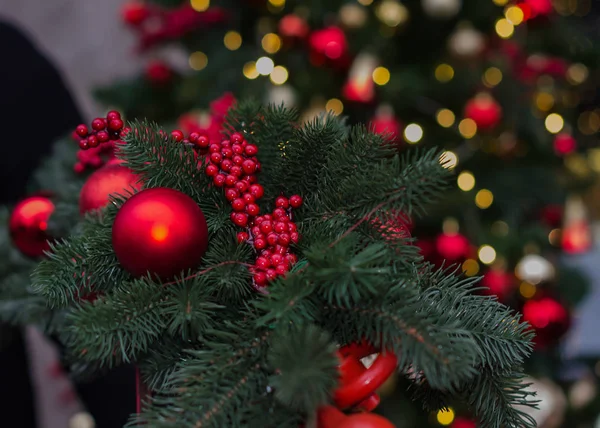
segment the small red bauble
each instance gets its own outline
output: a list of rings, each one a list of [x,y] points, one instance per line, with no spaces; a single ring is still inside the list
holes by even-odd
[[[500,105],[488,94],[479,94],[468,102],[465,107],[465,117],[473,120],[476,124],[478,129],[482,131],[490,130],[497,126],[502,117],[502,110]]]
[[[440,256],[444,259],[452,261],[456,261],[468,256],[469,248],[469,242],[467,238],[460,234],[456,233],[454,234],[441,234],[436,240],[436,249]]]
[[[30,257],[37,257],[42,256],[44,252],[50,249],[48,242],[49,237],[47,234],[48,221],[55,208],[51,200],[45,197],[39,196],[34,196],[26,199],[17,204],[11,214],[9,222],[10,235],[15,246],[24,254]]]
[[[566,333],[570,326],[570,316],[569,312],[565,306],[556,300],[550,297],[542,297],[542,298],[526,301],[522,309],[523,320],[529,323],[535,331],[536,335],[533,341],[537,348],[543,348],[556,343],[562,335]]]
[[[451,428],[477,428],[476,425],[475,421],[474,421],[460,417],[455,419],[451,426]]]
[[[298,208],[302,205],[303,201],[302,197],[298,195],[293,195],[289,198],[289,202],[292,208]]]
[[[395,428],[395,426],[388,420],[379,415],[368,413],[361,413],[349,415],[346,415],[336,408],[332,406],[323,406],[318,411],[318,428]]]
[[[503,302],[514,289],[515,279],[513,275],[503,270],[493,269],[485,273],[481,282],[482,286],[487,287],[486,293],[488,294],[497,296],[499,301]]]
[[[128,191],[132,192],[140,189],[141,185],[138,181],[139,177],[128,168],[115,163],[105,166],[94,172],[87,180],[81,190],[79,203],[80,207],[80,213],[84,213],[105,207],[109,201],[109,196],[118,194],[122,196],[127,196]]]
[[[123,204],[116,216],[112,229],[112,243],[116,256],[123,268],[136,277],[145,276],[148,272],[162,279],[168,279],[184,270],[196,268],[208,247],[208,230],[206,220],[201,210],[193,199],[181,192],[167,188],[152,188],[143,190],[132,197]]]
[[[575,138],[571,135],[567,133],[559,133],[555,138],[553,143],[555,152],[559,155],[565,155],[570,153],[574,151],[576,147],[576,142]]]
[[[144,22],[149,15],[149,11],[144,4],[136,2],[132,2],[124,5],[121,12],[122,18],[125,23],[134,26],[138,26]]]

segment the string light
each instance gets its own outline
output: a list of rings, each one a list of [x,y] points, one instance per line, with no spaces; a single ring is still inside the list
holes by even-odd
[[[279,51],[281,47],[281,38],[277,34],[273,33],[269,33],[264,35],[262,39],[261,44],[262,48],[269,54],[273,54]]]
[[[525,281],[521,283],[519,288],[519,292],[524,298],[529,299],[533,297],[536,293],[537,289],[535,285]]]
[[[510,38],[514,33],[514,26],[511,22],[504,18],[500,18],[496,23],[495,28],[496,32],[501,38],[506,39]]]
[[[448,128],[452,126],[455,122],[455,116],[453,112],[451,110],[447,109],[442,109],[437,112],[436,117],[437,121],[439,125],[445,128]]]
[[[555,100],[552,94],[544,92],[540,92],[536,95],[535,100],[535,101],[537,108],[541,111],[548,111],[554,106]]]
[[[342,101],[336,98],[331,98],[333,99],[328,100],[325,106],[326,111],[331,111],[335,114],[338,115],[342,113],[344,107]]]
[[[193,9],[198,12],[203,12],[205,11],[209,8],[210,4],[210,0],[190,0],[190,3]]]
[[[550,231],[548,236],[548,240],[551,245],[555,246],[559,246],[560,242],[561,234],[561,230],[557,228]]]
[[[243,73],[246,78],[251,79],[256,79],[259,75],[259,73],[256,67],[256,63],[253,61],[246,63],[243,68]]]
[[[196,51],[196,52],[191,53],[188,61],[190,66],[193,70],[199,71],[203,69],[207,66],[208,62],[208,60],[207,55],[200,51]]]
[[[281,85],[285,83],[287,81],[288,77],[288,71],[285,67],[281,66],[276,66],[273,70],[270,75],[270,79],[273,84],[277,85]]]
[[[269,0],[270,5],[275,6],[273,7],[282,8],[284,5],[285,7],[285,0]]]
[[[508,0],[493,0],[493,3],[498,6],[505,6],[508,2]]]
[[[578,85],[584,82],[588,79],[589,74],[589,70],[584,64],[577,63],[570,66],[567,71],[566,76],[570,84],[574,85]]]
[[[468,171],[464,171],[459,174],[459,175],[457,179],[457,183],[459,188],[464,191],[468,191],[472,190],[475,186],[475,178],[472,173]]]
[[[496,259],[497,255],[495,249],[489,245],[484,245],[479,248],[478,253],[479,260],[483,263],[487,265],[492,264]]]
[[[524,19],[524,15],[523,11],[520,7],[516,6],[511,6],[506,9],[505,14],[506,19],[513,25],[516,26],[522,23]]]
[[[483,83],[488,87],[494,87],[498,85],[502,81],[503,77],[501,70],[495,67],[491,67],[486,70],[483,77]]]
[[[467,139],[473,138],[476,134],[477,130],[477,126],[475,121],[469,118],[467,118],[462,120],[459,124],[459,131],[462,136]]]
[[[435,74],[435,78],[439,81],[443,83],[444,83],[448,82],[452,80],[454,76],[454,70],[450,65],[446,64],[441,64],[436,67]]]
[[[385,24],[390,27],[397,27],[408,19],[408,10],[402,4],[395,0],[383,0],[379,5],[376,12],[377,17]]]
[[[482,189],[477,192],[477,193],[475,197],[475,202],[477,207],[481,209],[485,209],[489,208],[492,204],[494,199],[493,195],[491,191],[487,189]]]
[[[564,119],[560,115],[556,113],[552,113],[546,117],[545,122],[545,127],[549,132],[554,134],[559,133],[563,129],[564,125]]]
[[[264,75],[268,75],[273,71],[274,67],[274,63],[272,59],[268,57],[262,57],[257,60],[256,64],[256,68],[259,74]]]
[[[444,168],[448,169],[452,169],[456,167],[458,163],[458,157],[454,152],[450,151],[444,151],[440,157],[440,163]]]
[[[452,408],[447,408],[449,409],[443,409],[438,411],[436,417],[439,424],[445,426],[451,425],[454,420],[455,416],[455,414]]]
[[[384,67],[376,67],[372,74],[372,78],[374,82],[378,85],[382,86],[387,84],[389,82],[390,78],[390,73],[388,69]]]
[[[234,31],[229,31],[225,34],[224,39],[224,44],[226,48],[232,51],[239,49],[242,43],[242,38],[240,34],[238,32]]]
[[[422,139],[423,135],[423,129],[417,124],[412,123],[407,126],[404,131],[404,137],[407,142],[412,143],[417,143]]]
[[[479,263],[476,260],[472,259],[467,259],[462,265],[462,270],[466,276],[474,276],[478,274],[480,269]]]

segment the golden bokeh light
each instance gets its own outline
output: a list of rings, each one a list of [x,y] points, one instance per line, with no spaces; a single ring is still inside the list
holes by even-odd
[[[551,245],[556,246],[560,246],[561,236],[561,230],[557,228],[550,231],[548,236],[548,240]]]
[[[285,6],[285,0],[269,0],[270,5],[274,6],[275,7],[280,8],[284,6]]]
[[[451,110],[447,109],[442,109],[437,112],[436,117],[437,121],[439,125],[445,128],[449,128],[450,127],[455,123],[455,119],[456,119],[454,114]]]
[[[437,420],[440,425],[447,426],[452,424],[455,418],[455,414],[452,408],[447,408],[449,409],[443,409],[438,411],[436,417]]]
[[[190,54],[188,62],[189,62],[190,67],[194,70],[199,71],[203,69],[207,66],[208,62],[208,60],[207,55],[200,51],[197,51]]]
[[[477,131],[477,126],[474,120],[470,119],[471,118],[467,118],[462,120],[459,124],[459,131],[461,135],[462,136],[467,139],[473,138],[476,135]]]
[[[405,22],[408,18],[408,9],[402,4],[396,0],[383,0],[377,8],[376,13],[377,17],[385,24],[390,27],[396,27],[401,24]]]
[[[440,163],[444,168],[448,169],[452,169],[456,167],[458,163],[458,157],[455,152],[449,151],[444,151],[440,157]]]
[[[496,22],[495,29],[498,36],[504,39],[507,39],[511,37],[514,33],[514,25],[508,20],[504,18],[501,18]]]
[[[586,81],[589,75],[589,70],[584,64],[577,63],[570,66],[567,71],[566,76],[568,81],[573,85],[578,85]]]
[[[462,265],[462,270],[466,276],[474,276],[478,274],[480,269],[479,263],[476,260],[472,259],[467,259]]]
[[[493,0],[493,3],[498,6],[505,6],[508,2],[510,0]]]
[[[497,236],[507,236],[509,232],[509,227],[507,223],[503,221],[497,221],[492,224],[491,229],[492,233]]]
[[[235,31],[229,31],[225,34],[224,39],[224,43],[225,47],[229,50],[234,51],[240,48],[242,43],[242,39],[241,34]]]
[[[372,4],[373,2],[373,0],[358,0],[358,2],[364,6],[368,6]]]
[[[485,209],[489,208],[492,204],[494,199],[493,194],[490,190],[486,189],[482,189],[477,192],[477,193],[475,197],[475,203],[477,207],[481,209]]]
[[[284,84],[287,80],[289,75],[288,71],[285,67],[281,66],[276,66],[270,74],[270,79],[272,83],[276,85],[280,85]]]
[[[210,0],[190,0],[190,3],[193,9],[198,12],[203,12],[207,10],[210,6]]]
[[[479,260],[483,263],[487,265],[492,264],[496,259],[497,255],[495,249],[489,245],[483,245],[478,249],[478,254]]]
[[[459,188],[464,191],[468,191],[472,190],[475,186],[475,178],[474,176],[471,172],[467,171],[462,171],[457,178],[457,183]]]
[[[503,77],[501,70],[495,67],[489,67],[485,72],[483,76],[483,83],[488,87],[494,87],[498,85],[502,81]]]
[[[413,123],[407,126],[404,131],[404,137],[407,142],[414,144],[419,142],[423,137],[423,130],[421,126],[417,124]]]
[[[435,72],[435,78],[439,81],[443,83],[450,82],[453,78],[455,73],[453,68],[450,65],[446,64],[441,64],[436,67]]]
[[[535,296],[537,289],[535,285],[526,281],[525,281],[520,284],[519,288],[519,292],[524,298],[529,299]]]
[[[253,61],[246,63],[243,68],[243,73],[246,78],[251,79],[256,79],[259,75],[259,73],[256,67],[256,63]]]
[[[524,15],[523,11],[520,7],[516,6],[509,6],[505,11],[505,16],[508,21],[513,25],[516,26],[522,23],[524,19]]]
[[[554,96],[552,94],[545,92],[539,92],[535,97],[535,103],[537,108],[541,111],[545,112],[550,110],[554,106],[555,102]]]
[[[384,67],[376,67],[372,74],[372,78],[374,82],[378,85],[382,86],[387,84],[389,82],[390,78],[390,73],[388,69]]]
[[[556,113],[552,113],[546,117],[545,122],[545,126],[547,130],[551,133],[556,134],[562,130],[564,126],[564,120],[561,115]]]
[[[335,114],[338,115],[342,113],[344,108],[342,101],[336,98],[331,98],[333,99],[328,100],[325,106],[326,111],[331,111]]]
[[[261,42],[261,45],[264,51],[270,54],[273,54],[279,51],[281,47],[281,38],[277,34],[273,33],[269,33],[264,35]]]

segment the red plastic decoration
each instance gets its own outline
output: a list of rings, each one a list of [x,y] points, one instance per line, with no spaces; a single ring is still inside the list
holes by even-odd
[[[451,261],[457,261],[467,257],[469,253],[470,247],[468,239],[463,235],[457,233],[449,234],[440,234],[436,240],[435,246],[438,253],[443,259]]]
[[[574,151],[577,144],[575,138],[571,135],[567,133],[559,133],[555,138],[553,143],[554,147],[556,153],[561,156],[566,155]]]
[[[566,307],[551,297],[542,297],[542,298],[526,301],[522,310],[523,316],[523,320],[529,323],[536,333],[534,340],[536,347],[543,348],[551,344],[556,343],[563,334],[567,332],[570,326],[570,314]]]
[[[81,191],[79,201],[81,214],[86,212],[103,208],[108,204],[110,194],[116,195],[127,196],[128,192],[132,192],[140,189],[141,185],[138,181],[140,177],[135,174],[128,168],[115,163],[103,167],[95,172],[88,178]]]
[[[371,366],[367,369],[360,360],[379,351],[372,345],[363,342],[355,343],[342,347],[338,352],[341,362],[339,369],[341,374],[340,385],[334,393],[334,402],[339,409],[357,408],[367,411],[371,411],[376,408],[380,401],[376,391],[396,369],[398,361],[396,356],[391,352],[387,351],[379,354]]]
[[[42,256],[44,252],[50,249],[48,241],[49,237],[47,233],[48,221],[55,208],[51,200],[42,196],[34,196],[25,199],[16,205],[11,214],[9,222],[10,235],[15,246],[25,255],[31,257],[38,257]]]
[[[395,428],[395,426],[388,420],[378,415],[367,413],[361,413],[350,415],[346,415],[336,408],[332,406],[324,406],[319,409],[318,413],[317,428]]]
[[[196,268],[208,247],[208,229],[204,215],[194,200],[183,193],[169,188],[153,188],[143,190],[130,198],[123,204],[116,216],[112,230],[112,243],[116,256],[123,268],[137,278],[150,272],[162,279],[168,279],[184,270]]]
[[[490,130],[496,127],[500,121],[502,116],[502,110],[499,104],[488,94],[480,94],[469,101],[465,107],[465,117],[473,120],[476,124],[479,130],[484,131]]]

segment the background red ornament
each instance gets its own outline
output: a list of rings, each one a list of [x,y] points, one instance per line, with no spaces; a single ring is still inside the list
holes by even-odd
[[[476,124],[479,130],[485,131],[490,130],[497,126],[501,119],[502,115],[502,110],[500,105],[488,94],[479,94],[468,102],[465,107],[465,117],[473,120]]]
[[[528,322],[535,331],[536,335],[534,341],[536,348],[544,348],[557,342],[563,334],[567,332],[570,326],[571,321],[569,312],[563,304],[551,297],[546,296],[526,301],[523,306],[522,311],[524,321]]]
[[[361,413],[349,415],[346,415],[336,408],[332,406],[324,406],[318,410],[318,419],[317,424],[318,428],[396,428],[391,422],[379,415],[368,413]]]
[[[118,194],[122,196],[127,196],[128,192],[132,192],[141,188],[141,183],[137,183],[140,177],[135,174],[128,168],[117,163],[113,163],[107,165],[96,171],[88,178],[81,190],[79,203],[81,214],[94,210],[100,209],[106,206],[109,201],[109,196]]]
[[[112,242],[115,253],[123,268],[138,278],[149,272],[164,280],[170,278],[184,270],[196,268],[208,246],[208,229],[204,215],[194,200],[183,193],[169,188],[152,188],[143,190],[130,198],[123,204],[116,216],[112,230]]]
[[[559,155],[564,155],[568,154],[572,152],[576,149],[577,144],[575,138],[571,135],[567,133],[559,133],[554,139],[553,143],[555,152]]]
[[[437,237],[435,245],[437,252],[443,259],[451,261],[457,261],[467,257],[469,253],[470,247],[468,239],[463,235],[459,233],[443,233]]]
[[[487,293],[493,295],[497,296],[499,301],[504,302],[514,290],[515,283],[515,279],[512,274],[500,269],[490,269],[485,273],[481,282],[481,285],[488,288]]]
[[[48,198],[41,196],[34,196],[25,199],[16,205],[11,214],[9,222],[10,235],[15,246],[24,254],[30,257],[38,257],[43,255],[44,251],[48,251],[50,248],[48,241],[49,237],[47,233],[48,221],[55,208],[53,202]]]
[[[156,60],[149,63],[146,68],[146,77],[152,84],[157,86],[161,86],[165,85],[169,83],[173,77],[174,73],[171,68],[165,62]]]

